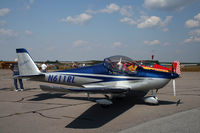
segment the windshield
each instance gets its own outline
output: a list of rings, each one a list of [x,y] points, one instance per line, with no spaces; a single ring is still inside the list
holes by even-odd
[[[136,70],[138,66],[137,63],[130,58],[125,56],[114,56],[104,59],[104,64],[108,69],[108,70],[114,74],[127,74],[134,73],[138,70]]]

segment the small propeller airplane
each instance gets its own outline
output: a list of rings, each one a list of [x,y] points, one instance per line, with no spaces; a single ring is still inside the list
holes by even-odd
[[[145,103],[152,104],[158,104],[158,99],[156,95],[152,94],[152,96],[144,97],[150,90],[153,92],[155,89],[157,94],[157,91],[162,88],[169,83],[170,80],[173,80],[173,87],[174,97],[176,96],[175,87],[175,79],[180,76],[173,70],[170,72],[160,71],[149,69],[145,69],[130,58],[123,56],[114,56],[107,58],[105,58],[103,63],[79,68],[45,73],[41,72],[36,65],[27,50],[23,48],[18,48],[16,51],[18,58],[19,75],[18,75],[13,78],[28,78],[34,81],[46,82],[56,84],[61,84],[75,86],[78,88],[66,88],[58,86],[40,85],[40,88],[44,91],[60,93],[87,93],[89,99],[89,94],[101,94],[105,95],[105,98],[95,100],[95,102],[104,106],[108,106],[112,104],[112,98],[125,96],[129,93],[133,94],[133,96],[141,97]]]

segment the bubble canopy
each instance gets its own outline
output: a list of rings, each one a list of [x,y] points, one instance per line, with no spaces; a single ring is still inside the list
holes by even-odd
[[[130,58],[125,56],[118,55],[116,56],[112,56],[104,59],[104,64],[107,69],[114,74],[126,74],[135,73],[137,71],[137,67],[139,66],[135,61]]]

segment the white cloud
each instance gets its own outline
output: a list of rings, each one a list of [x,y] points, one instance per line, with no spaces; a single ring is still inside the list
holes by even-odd
[[[27,10],[28,10],[32,7],[31,6],[34,2],[34,0],[29,0],[29,2],[27,4],[25,1],[26,9]]]
[[[102,13],[106,13],[110,14],[116,12],[120,10],[120,8],[117,4],[113,3],[112,3],[108,5],[107,4],[106,8],[98,10],[94,11],[96,10],[92,10],[90,9],[86,10],[86,13],[83,13],[76,16],[75,17],[69,16],[65,18],[62,18],[61,21],[64,22],[70,22],[76,24],[83,24],[87,23],[91,18],[92,20],[92,18],[91,14]]]
[[[159,18],[161,17],[154,16],[152,16],[146,19],[140,23],[138,23],[137,27],[140,28],[147,28],[156,26],[161,25],[159,24],[163,21]]]
[[[167,28],[163,28],[162,31],[167,32],[170,30]]]
[[[138,28],[148,28],[160,26],[159,27],[165,26],[171,21],[172,17],[173,16],[167,16],[165,20],[166,21],[161,21],[163,20],[159,17],[155,16],[147,17],[149,16],[141,16],[141,19],[137,21],[139,22],[137,25]]]
[[[169,46],[171,44],[167,42],[166,42],[162,44],[165,46]]]
[[[1,9],[0,10],[0,16],[4,16],[10,12],[10,9],[8,8],[3,8]]]
[[[34,0],[29,0],[29,1],[32,5],[34,2]]]
[[[120,13],[122,16],[126,16],[129,17],[133,16],[134,13],[133,12],[132,6],[124,6],[120,9]]]
[[[30,9],[30,5],[27,5],[26,8],[28,11]]]
[[[190,30],[189,35],[196,36],[200,36],[200,29],[196,29],[191,31]]]
[[[167,16],[164,22],[163,21],[161,25],[164,26],[168,25],[172,18],[172,16]]]
[[[149,41],[145,40],[144,43],[151,46],[153,45],[157,45],[160,44],[160,41],[158,40]]]
[[[133,25],[137,23],[131,18],[127,17],[124,18],[119,20],[121,21],[119,22],[128,23],[129,25]]]
[[[91,9],[87,9],[85,12],[89,14],[95,14],[99,12]]]
[[[110,14],[120,10],[120,8],[117,4],[113,3],[112,3],[105,8],[99,11],[100,12],[105,13],[109,13]]]
[[[159,10],[168,11],[176,10],[176,11],[184,9],[184,7],[185,7],[190,4],[194,2],[195,1],[197,0],[145,0],[144,3],[144,5],[146,8]]]
[[[185,26],[188,28],[200,27],[200,13],[198,13],[195,17],[194,15],[194,19],[190,19],[185,22]]]
[[[159,25],[161,25],[159,24],[163,21],[159,18],[161,17],[154,16],[152,16],[150,17],[137,25],[138,28],[146,28],[153,27]]]
[[[194,19],[200,21],[200,13],[198,13],[195,17],[194,15]]]
[[[134,25],[136,24],[138,29],[139,27],[140,29],[145,28],[160,27],[158,28],[163,27],[163,31],[166,32],[168,31],[168,28],[165,28],[169,23],[172,19],[172,16],[167,16],[165,20],[163,21],[160,17],[156,16],[149,16],[143,15],[141,16],[140,17],[140,18],[134,20],[133,18],[129,17],[125,17],[121,19],[120,18],[120,22],[129,24],[130,25]]]
[[[191,20],[187,20],[185,23],[186,27],[188,28],[199,27],[200,26],[200,22],[199,21],[190,19]]]
[[[30,35],[32,35],[32,31],[28,30],[23,31],[25,32],[25,34],[29,36]]]
[[[120,8],[117,4],[113,3],[111,3],[111,4],[106,6],[106,8],[98,10],[94,10],[88,9],[86,12],[90,14],[104,13],[109,13],[110,14],[116,12],[120,10]]]
[[[163,42],[165,43],[158,41],[160,40],[154,40],[152,41],[144,41],[144,43],[150,46],[161,44],[163,46],[169,46],[171,44],[168,42]]]
[[[74,17],[69,16],[65,18],[62,18],[61,21],[64,22],[68,22],[76,24],[84,24],[88,22],[92,17],[92,16],[86,13],[83,13]]]
[[[200,43],[200,37],[192,37],[190,38],[189,38],[185,40],[184,39],[184,43]]]
[[[17,36],[18,34],[14,32],[12,31],[14,30],[9,29],[5,29],[1,28],[0,31],[0,35],[5,36],[9,36],[9,37],[13,36]]]
[[[101,10],[101,12],[110,13],[116,12],[116,11],[120,10],[120,7],[117,5],[113,3],[109,5],[106,7],[106,8]]]
[[[1,21],[0,22],[0,26],[3,26],[7,24],[7,21],[3,20]]]
[[[88,42],[83,40],[76,40],[75,42],[74,40],[73,46],[78,47],[84,46],[88,44]]]
[[[200,43],[200,29],[194,29],[196,30],[191,30],[189,33],[189,38],[185,39],[184,42],[185,43]]]
[[[122,43],[120,42],[114,42],[113,45],[113,47],[118,47],[122,46]]]
[[[188,35],[190,36],[182,42],[185,43],[200,43],[200,29],[193,29],[195,30],[191,30]],[[185,22],[185,26],[188,28],[193,28],[200,27],[200,13],[199,13],[192,19],[190,19]]]

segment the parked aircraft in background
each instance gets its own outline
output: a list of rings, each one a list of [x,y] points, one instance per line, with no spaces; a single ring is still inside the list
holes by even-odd
[[[157,90],[156,92],[167,84],[168,84],[170,80],[173,80],[173,84],[174,96],[176,95],[175,90],[175,79],[180,76],[173,70],[176,70],[178,66],[172,68],[172,71],[159,71],[156,69],[147,69],[138,64],[131,59],[125,56],[114,56],[107,58],[105,58],[103,63],[97,64],[92,66],[82,67],[74,69],[65,70],[45,73],[40,72],[31,57],[27,50],[22,48],[16,50],[18,57],[18,63],[20,75],[13,77],[16,78],[28,78],[31,80],[51,83],[56,84],[61,84],[73,86],[77,86],[79,88],[67,88],[56,86],[40,85],[40,88],[45,91],[53,92],[68,93],[87,93],[89,98],[89,94],[101,94],[105,95],[105,98],[96,100],[96,102],[102,105],[112,105],[112,97],[118,97],[125,96],[129,93],[133,93],[133,96],[137,96],[142,98],[147,103],[154,104],[158,104],[158,98],[154,95],[147,97],[143,97],[151,90]]]

